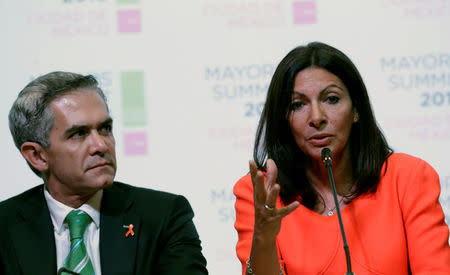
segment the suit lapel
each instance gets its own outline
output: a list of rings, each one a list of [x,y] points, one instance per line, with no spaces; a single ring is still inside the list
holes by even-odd
[[[131,211],[132,202],[129,198],[129,189],[118,187],[115,182],[111,188],[104,190],[101,209],[100,234],[100,256],[101,260],[102,274],[134,274],[136,252],[140,226],[140,221],[138,216]],[[123,227],[132,224],[134,235],[125,236],[129,229]]]
[[[56,252],[54,235],[54,231],[50,216],[43,192],[43,185],[41,188],[37,189],[34,195],[24,200],[22,209],[18,214],[18,220],[12,227],[11,233],[14,246],[17,252],[17,258],[18,258],[24,274],[56,274]]]

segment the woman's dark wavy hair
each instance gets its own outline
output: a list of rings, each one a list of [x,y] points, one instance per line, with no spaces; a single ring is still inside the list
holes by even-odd
[[[280,63],[275,71],[270,84],[266,100],[260,119],[256,134],[253,157],[259,169],[265,169],[267,157],[273,159],[278,166],[278,181],[281,187],[280,196],[283,202],[287,204],[295,200],[299,194],[301,198],[301,203],[312,210],[316,206],[318,196],[306,178],[304,167],[306,156],[298,147],[292,135],[288,121],[292,94],[296,75],[302,70],[309,67],[320,67],[337,76],[345,85],[349,92],[353,106],[358,111],[359,121],[352,126],[349,140],[354,181],[357,185],[349,199],[354,198],[363,193],[375,191],[379,182],[382,166],[392,152],[374,117],[366,88],[358,70],[349,58],[339,50],[326,44],[318,42],[313,42],[304,46],[300,46],[292,50]]]

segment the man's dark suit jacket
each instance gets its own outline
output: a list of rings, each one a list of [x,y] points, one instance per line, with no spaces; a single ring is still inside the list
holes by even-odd
[[[130,186],[116,181],[111,188],[104,190],[101,206],[100,231],[100,258],[102,275],[123,274],[168,274],[172,275],[183,274],[208,274],[206,267],[206,261],[201,252],[200,240],[192,220],[193,212],[188,202],[184,197],[158,191]],[[56,274],[57,269],[54,231],[49,212],[43,192],[43,184],[14,197],[0,203],[0,274],[11,274],[15,275],[24,274]],[[122,226],[133,224],[134,236],[125,236],[128,230]]]

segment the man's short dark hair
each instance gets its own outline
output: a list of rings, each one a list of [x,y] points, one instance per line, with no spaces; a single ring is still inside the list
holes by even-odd
[[[68,72],[56,71],[41,76],[32,81],[21,91],[11,107],[9,114],[9,127],[16,147],[20,150],[23,143],[28,142],[35,142],[40,144],[47,149],[50,146],[49,135],[54,122],[54,115],[52,111],[49,107],[50,103],[59,97],[74,91],[86,88],[93,89],[103,100],[108,111],[109,110],[104,92],[98,86],[98,82],[93,75],[84,75]],[[41,177],[41,173],[28,163],[34,173]]]

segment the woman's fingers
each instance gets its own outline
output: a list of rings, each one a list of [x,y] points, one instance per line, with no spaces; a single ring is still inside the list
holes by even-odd
[[[282,218],[289,214],[297,208],[299,204],[298,202],[294,202],[283,208],[276,208],[276,202],[280,192],[280,185],[276,183],[278,171],[276,166],[273,160],[268,159],[266,165],[266,175],[258,169],[254,161],[249,161],[250,173],[253,186],[253,192],[255,216],[254,233],[269,239],[274,239],[279,232]]]
[[[254,161],[252,160],[250,160],[249,163],[250,172],[252,180],[253,180],[256,175],[256,174],[258,170]]]
[[[275,163],[272,159],[268,159],[266,163],[267,175],[266,174],[267,180],[266,178],[267,183],[266,183],[269,190],[270,190],[277,180],[277,175],[278,173],[277,168]]]
[[[256,202],[259,204],[264,204],[266,201],[267,196],[267,192],[266,187],[264,181],[264,176],[262,172],[260,171],[258,171],[256,176],[255,179],[255,185],[254,189]]]
[[[280,190],[280,186],[278,184],[274,184],[268,191],[267,196],[265,202],[265,204],[272,208],[275,207],[277,198]]]
[[[264,174],[260,171],[257,168],[254,162],[250,161],[249,163],[254,193],[254,197],[255,203],[261,204],[265,202],[266,200],[266,189],[264,185]]]
[[[282,218],[283,218],[293,212],[300,204],[298,201],[295,201],[293,202],[287,206],[283,207],[284,208],[277,209],[277,215],[278,215]]]
[[[268,215],[269,216],[275,219],[281,219],[293,212],[296,208],[297,209],[300,204],[298,201],[295,201],[293,202],[287,206],[280,208],[272,207],[271,208],[269,204],[265,204],[265,209]]]
[[[249,161],[250,172],[253,186],[254,193],[255,207],[257,203],[262,206],[261,204],[266,205],[270,208],[275,208],[276,200],[280,190],[280,185],[276,184],[278,171],[276,165],[272,159],[268,159],[266,165],[266,179],[264,184],[264,175],[262,171],[258,170],[256,165],[254,161],[252,160]]]
[[[266,182],[264,182],[264,173],[257,169],[255,162],[251,160],[249,162],[250,172],[254,191],[255,209],[260,209],[269,217],[278,218],[282,218],[294,211],[299,205],[299,202],[296,201],[282,208],[276,208],[276,201],[280,191],[280,186],[276,183],[278,171],[276,165],[272,159],[267,159],[267,165]]]

